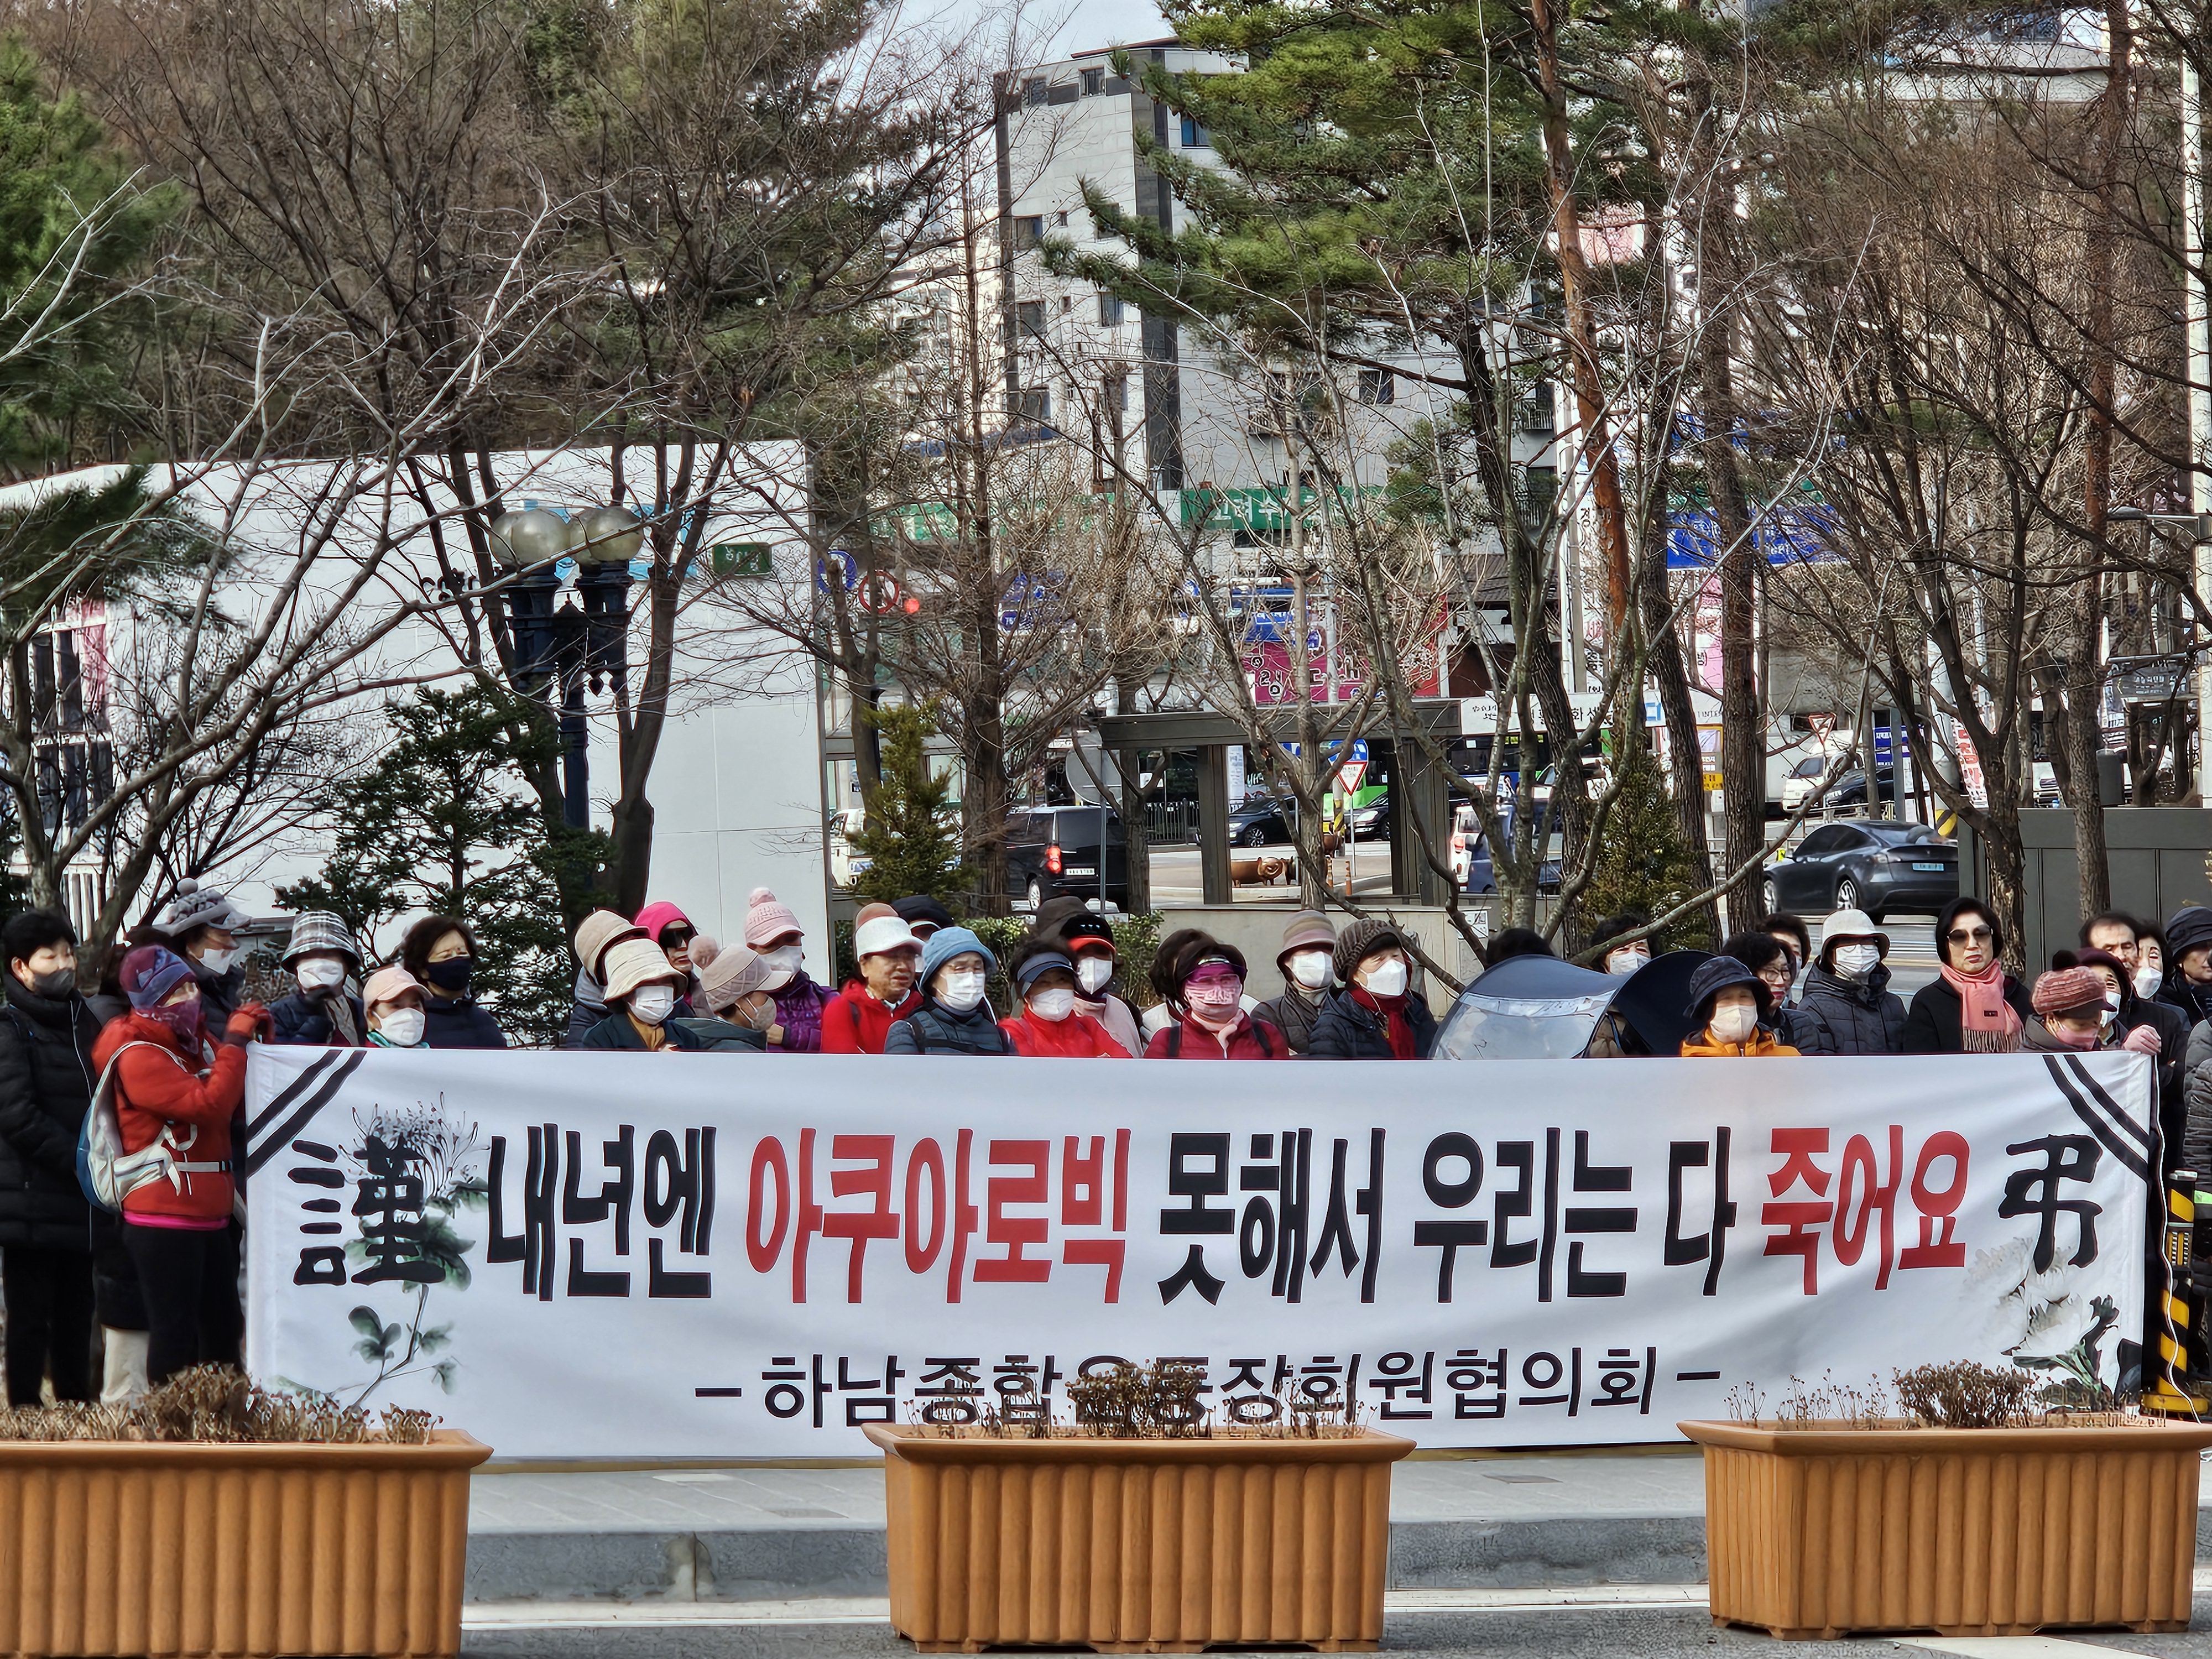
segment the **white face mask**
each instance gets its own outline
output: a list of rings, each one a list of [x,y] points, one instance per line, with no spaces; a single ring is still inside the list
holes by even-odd
[[[1613,951],[1606,957],[1606,973],[1617,976],[1633,973],[1650,960],[1649,950],[1641,946],[1630,946]]]
[[[2147,966],[2137,969],[2133,977],[2134,987],[2138,995],[2146,999],[2156,996],[2162,985],[2162,973],[2158,968]]]
[[[1837,947],[1832,957],[1837,971],[1846,978],[1859,979],[1871,972],[1881,960],[1879,947],[1872,945],[1844,945]]]
[[[1333,960],[1331,953],[1322,949],[1298,951],[1288,959],[1288,971],[1296,983],[1309,990],[1318,990],[1329,985],[1333,974]]]
[[[1738,1005],[1716,1010],[1708,1023],[1712,1036],[1723,1043],[1741,1044],[1750,1037],[1757,1025],[1756,1008]]]
[[[226,949],[209,949],[199,957],[200,962],[210,973],[220,974],[226,973],[243,952],[238,948]]]
[[[426,1023],[425,1012],[417,1009],[397,1009],[383,1016],[377,1028],[380,1034],[391,1044],[403,1048],[411,1048],[421,1043]]]
[[[1405,994],[1409,975],[1408,965],[1401,960],[1391,959],[1379,963],[1367,972],[1364,984],[1371,994],[1379,997],[1394,997]]]
[[[632,994],[629,1001],[629,1012],[639,1020],[649,1025],[658,1026],[663,1023],[673,1011],[677,995],[672,988],[663,983],[642,987]]]
[[[987,975],[981,970],[945,971],[939,976],[937,1000],[955,1012],[966,1012],[976,1007],[983,999]]]
[[[343,962],[325,959],[312,959],[299,963],[295,971],[298,982],[303,990],[335,988],[342,983],[345,976],[345,966]]]
[[[1030,1012],[1048,1022],[1064,1021],[1073,1012],[1076,994],[1070,988],[1050,988],[1032,993],[1026,1001]]]
[[[803,968],[804,953],[802,945],[791,944],[758,953],[762,959],[788,976],[795,976]]]
[[[1097,957],[1086,957],[1076,963],[1076,973],[1079,986],[1086,994],[1094,996],[1103,990],[1111,981],[1115,969],[1115,963],[1110,959]]]

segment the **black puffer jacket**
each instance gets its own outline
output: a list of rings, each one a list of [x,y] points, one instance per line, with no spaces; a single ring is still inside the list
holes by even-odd
[[[951,1010],[930,996],[921,1009],[890,1025],[884,1048],[885,1054],[966,1054],[1002,1056],[1014,1054],[1011,1040],[998,1024],[995,1013],[988,1000],[963,1014]]]
[[[88,1250],[88,1206],[76,1176],[76,1155],[80,1133],[99,1074],[91,1057],[100,1029],[82,997],[53,1000],[37,995],[9,972],[0,969],[0,991],[7,1005],[0,1012],[0,1244]]]
[[[270,1010],[274,1028],[273,1043],[284,1046],[353,1047],[365,1042],[368,1030],[362,1005],[358,998],[348,994],[345,999],[351,1013],[353,1028],[360,1041],[348,1044],[337,1030],[329,1012],[329,999],[296,992],[274,1003]]]
[[[1312,1026],[1307,1057],[1316,1060],[1375,1059],[1391,1060],[1395,1058],[1379,1014],[1357,1002],[1348,988],[1330,992]],[[1404,999],[1404,1015],[1411,1030],[1417,1058],[1427,1059],[1433,1046],[1437,1024],[1423,998],[1415,994]]]
[[[2212,1024],[2200,1024],[2192,1030],[2185,1054],[2183,1085],[2184,1120],[2178,1157],[2168,1156],[2167,1169],[2185,1168],[2203,1177],[2212,1176]]]
[[[1893,1054],[1904,1053],[1906,1011],[1901,999],[1886,990],[1892,976],[1886,964],[1878,963],[1863,981],[1855,981],[1817,963],[1808,971],[1798,1006],[1792,1009],[1787,1029],[1790,1043],[1806,1055]]]

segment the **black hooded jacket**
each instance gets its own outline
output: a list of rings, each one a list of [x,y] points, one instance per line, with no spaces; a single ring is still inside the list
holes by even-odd
[[[91,1056],[100,1029],[83,999],[73,994],[64,999],[41,998],[5,969],[0,974],[0,1244],[88,1250],[88,1205],[76,1179],[76,1154],[82,1127],[99,1075]]]

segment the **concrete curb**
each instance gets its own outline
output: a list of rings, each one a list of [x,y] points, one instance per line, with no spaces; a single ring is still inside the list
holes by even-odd
[[[684,1531],[477,1532],[471,1535],[465,1596],[469,1601],[650,1600],[742,1601],[887,1594],[886,1534],[876,1527]],[[1674,1584],[1702,1582],[1705,1569],[1703,1517],[1686,1516],[1393,1522],[1389,1585],[1395,1589],[1501,1589],[1587,1583]]]

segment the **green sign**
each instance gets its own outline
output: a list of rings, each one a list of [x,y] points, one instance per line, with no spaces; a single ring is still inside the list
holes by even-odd
[[[710,549],[712,568],[716,577],[769,577],[774,574],[772,550],[769,544],[758,543],[718,544]]]

